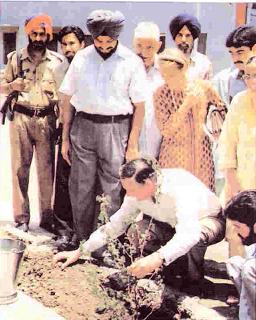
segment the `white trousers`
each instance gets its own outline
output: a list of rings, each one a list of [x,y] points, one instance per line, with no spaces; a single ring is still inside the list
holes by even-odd
[[[227,270],[230,277],[240,294],[240,298],[239,319],[242,320],[256,320],[256,257],[253,257],[246,259],[239,256],[234,256],[229,259],[227,263]]]

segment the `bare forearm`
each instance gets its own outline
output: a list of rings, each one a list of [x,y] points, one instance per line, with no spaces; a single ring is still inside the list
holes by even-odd
[[[144,101],[143,103],[139,103],[135,104],[135,109],[133,117],[131,132],[130,133],[128,145],[131,146],[136,146],[138,143],[140,132],[143,124],[145,112],[145,106]]]

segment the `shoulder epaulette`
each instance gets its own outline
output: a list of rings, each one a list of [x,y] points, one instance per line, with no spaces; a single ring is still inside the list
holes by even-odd
[[[54,56],[60,60],[60,62],[63,62],[64,60],[64,56],[59,53],[55,51],[49,50],[49,53]]]
[[[16,52],[16,51],[17,50],[13,51],[8,54],[7,53],[7,58],[10,59],[11,59]]]

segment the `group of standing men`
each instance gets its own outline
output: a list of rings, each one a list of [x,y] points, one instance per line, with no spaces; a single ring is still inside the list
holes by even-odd
[[[29,42],[28,46],[19,52],[10,53],[1,89],[6,93],[19,92],[17,101],[11,106],[14,116],[10,124],[13,180],[13,198],[16,227],[27,232],[29,228],[29,203],[28,194],[29,172],[34,150],[38,167],[41,227],[59,234],[58,245],[61,250],[77,249],[80,241],[89,239],[96,225],[96,194],[103,193],[111,197],[111,204],[108,210],[109,217],[115,213],[112,224],[114,228],[120,224],[119,236],[123,230],[122,215],[131,213],[134,206],[158,220],[170,224],[177,233],[151,262],[144,260],[143,265],[152,265],[146,271],[138,264],[130,268],[131,272],[138,276],[142,276],[163,264],[167,265],[188,252],[192,273],[199,274],[196,280],[202,277],[202,272],[195,269],[201,268],[205,249],[200,254],[192,252],[193,246],[199,241],[205,245],[219,241],[224,237],[225,224],[220,214],[220,205],[217,199],[198,182],[177,172],[163,173],[167,180],[168,189],[180,179],[183,195],[173,190],[172,196],[164,188],[167,198],[155,204],[154,195],[156,182],[150,180],[154,169],[145,161],[131,162],[141,155],[158,158],[162,138],[156,123],[153,102],[153,91],[163,83],[157,64],[156,58],[161,45],[159,27],[151,22],[142,22],[137,25],[134,34],[134,53],[120,43],[118,37],[124,25],[124,16],[119,11],[95,10],[87,17],[87,27],[92,36],[93,44],[85,48],[85,38],[82,30],[75,26],[66,26],[59,33],[59,39],[64,57],[47,49],[47,44],[52,38],[52,21],[48,15],[39,15],[26,20],[25,27]],[[244,88],[241,76],[245,64],[249,56],[254,54],[256,45],[256,35],[255,28],[244,26],[238,28],[229,35],[226,45],[237,68],[220,73],[213,79],[224,101],[229,103],[233,95]],[[212,65],[208,58],[194,50],[194,42],[201,32],[201,26],[196,18],[187,14],[181,14],[173,19],[170,24],[170,31],[176,45],[189,59],[188,77],[192,80],[197,78],[208,79],[212,78]],[[202,192],[202,198],[211,199],[209,207],[198,207],[195,203],[195,216],[190,216],[198,220],[197,213],[201,211],[210,218],[200,232],[200,224],[195,223],[188,226],[184,212],[192,210],[194,201],[184,184],[189,181],[198,188],[198,197]],[[54,171],[54,155],[56,136],[56,116],[59,116],[59,130],[61,137],[57,164],[55,197],[53,209],[51,203],[53,191]],[[164,218],[161,211],[166,205],[169,195],[178,221],[177,227],[174,219]],[[106,242],[98,239],[99,232],[84,246],[89,253]],[[122,206],[122,186],[126,191],[128,196],[135,197],[138,204],[126,199]],[[76,256],[59,256],[69,259],[69,263],[75,260],[81,254],[76,252]],[[185,208],[182,199],[186,202],[186,194],[190,198],[189,208]],[[195,234],[192,238],[183,236],[187,227],[190,235]],[[178,240],[185,240],[184,248],[179,248]],[[142,180],[131,181],[142,172]],[[121,170],[121,182],[119,169],[128,160],[127,166]],[[152,204],[146,204],[147,195],[152,200]],[[157,214],[151,212],[155,205]],[[231,177],[227,167],[227,177]]]

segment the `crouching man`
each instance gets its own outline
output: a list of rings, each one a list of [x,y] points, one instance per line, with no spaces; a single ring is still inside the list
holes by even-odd
[[[110,237],[115,238],[125,233],[130,225],[137,217],[139,212],[143,212],[143,219],[136,223],[140,226],[149,224],[150,234],[149,245],[158,243],[151,252],[145,247],[145,251],[150,254],[137,260],[128,267],[128,271],[131,275],[141,278],[151,273],[163,265],[167,266],[186,254],[187,267],[184,271],[184,276],[188,282],[198,283],[204,276],[203,268],[204,256],[207,246],[220,241],[224,238],[225,226],[225,221],[222,215],[221,207],[217,196],[212,192],[198,179],[188,172],[182,169],[160,169],[152,161],[142,158],[129,161],[121,167],[120,174],[121,183],[127,194],[120,209],[110,218],[110,222],[97,229],[81,247],[74,251],[58,253],[54,258],[54,262],[65,260],[61,267],[64,268],[78,260],[81,254],[90,254],[108,242]],[[169,278],[173,277],[171,272]]]
[[[241,192],[231,199],[227,205],[224,212],[227,219],[233,228],[230,231],[226,236],[229,244],[229,251],[230,257],[227,263],[227,270],[239,293],[240,293],[240,297],[239,320],[251,320],[256,319],[256,237],[256,190],[250,190]]]

